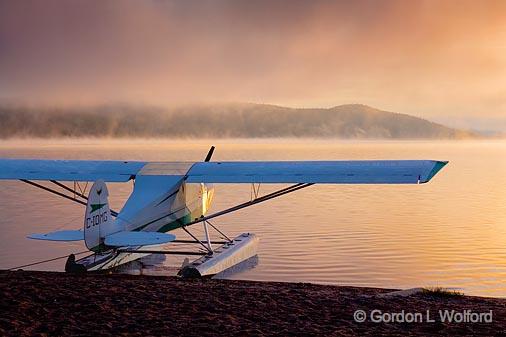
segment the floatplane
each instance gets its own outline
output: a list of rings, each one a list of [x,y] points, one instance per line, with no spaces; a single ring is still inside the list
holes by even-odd
[[[258,238],[254,233],[244,233],[231,239],[209,220],[303,189],[314,184],[421,184],[429,182],[448,162],[429,160],[371,160],[349,161],[211,161],[214,149],[213,145],[203,162],[152,162],[130,161],[56,160],[0,159],[0,179],[18,180],[86,206],[82,229],[53,231],[49,233],[28,235],[29,239],[67,242],[83,240],[89,254],[77,260],[72,253],[67,260],[65,269],[69,272],[99,271],[111,269],[154,253],[164,254],[199,255],[192,263],[186,258],[178,274],[183,277],[199,277],[215,275],[257,254]],[[251,200],[208,215],[214,192],[213,184],[244,184],[251,184],[255,193]],[[107,182],[119,183],[134,181],[133,191],[119,212],[109,209]],[[259,184],[290,184],[289,186],[264,195],[258,195]],[[161,249],[167,242],[169,247],[181,243],[195,243],[199,251],[184,251]],[[203,226],[205,239],[200,239],[190,231],[191,227],[199,224]],[[182,241],[170,232],[181,228],[191,239]],[[211,229],[217,231],[222,241],[212,241],[210,233]],[[89,182],[93,183],[88,193],[86,187]],[[48,181],[44,185],[35,181]]]

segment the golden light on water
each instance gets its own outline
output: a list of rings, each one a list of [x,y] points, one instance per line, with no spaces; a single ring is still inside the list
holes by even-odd
[[[506,297],[506,249],[506,141],[455,141],[451,142],[409,141],[388,142],[374,141],[353,142],[352,141],[293,140],[198,140],[186,141],[152,140],[71,140],[25,141],[0,142],[0,157],[91,159],[128,159],[160,161],[202,160],[211,144],[216,146],[214,160],[417,159],[432,159],[449,160],[449,164],[428,184],[416,185],[318,185],[224,217],[214,222],[231,235],[255,231],[261,238],[258,266],[231,276],[238,279],[301,281],[380,287],[404,288],[426,286],[440,286],[461,288],[468,294]],[[65,245],[43,242],[30,242],[24,238],[28,233],[49,231],[62,226],[69,229],[81,227],[83,212],[80,206],[17,182],[2,182],[0,193],[0,225],[9,235],[2,236],[0,262],[2,268],[30,262],[35,258],[52,257],[80,250],[75,244]],[[250,186],[217,184],[211,213],[250,199]],[[119,209],[131,191],[131,184],[110,184],[112,209]],[[180,266],[182,261],[169,257],[165,266]],[[261,193],[267,193],[281,186],[261,185]],[[43,267],[61,270],[62,264],[56,263]],[[19,204],[31,206],[20,209]],[[175,232],[184,238],[184,233]]]

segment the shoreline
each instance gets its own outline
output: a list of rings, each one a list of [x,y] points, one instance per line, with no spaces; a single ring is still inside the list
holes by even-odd
[[[94,274],[74,275],[58,272],[20,271],[0,271],[0,334],[4,336],[53,335],[219,335],[233,336],[302,335],[332,335],[341,336],[372,335],[376,336],[389,335],[407,336],[426,335],[499,335],[506,329],[506,299],[420,292],[384,295],[396,289],[368,288],[301,283],[269,282],[203,279],[189,280],[174,277],[113,274]],[[492,321],[470,322],[442,322],[437,313],[444,310],[464,313],[492,313]],[[405,322],[374,322],[377,318],[384,319],[393,318],[382,314],[403,313]],[[353,316],[358,309],[366,312],[366,321],[362,323],[356,321]],[[407,313],[420,313],[422,321],[410,322]]]

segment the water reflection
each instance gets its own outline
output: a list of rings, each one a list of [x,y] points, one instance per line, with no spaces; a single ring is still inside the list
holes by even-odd
[[[432,159],[450,160],[450,164],[430,183],[422,185],[388,186],[318,185],[220,218],[215,223],[231,237],[244,232],[255,232],[260,238],[258,266],[223,277],[238,279],[315,282],[334,284],[401,288],[423,286],[440,286],[461,288],[468,294],[506,296],[506,152],[506,142],[367,142],[268,140],[210,141],[157,141],[80,141],[0,142],[0,157],[88,159],[173,160],[202,160],[211,144],[217,145],[214,160]],[[17,182],[3,180],[0,184],[0,225],[2,229],[0,256],[0,267],[5,268],[82,250],[82,245],[29,241],[24,238],[28,233],[81,228],[84,211],[80,206]],[[215,201],[210,212],[220,210],[250,198],[250,185],[216,185]],[[172,256],[144,268],[141,272],[174,273],[182,265],[183,258]],[[119,209],[131,191],[131,184],[110,184],[112,209]],[[41,265],[38,269],[61,270],[64,262],[57,262]],[[260,193],[268,193],[283,186],[262,184]],[[177,238],[188,238],[183,231],[175,231]],[[196,226],[194,231],[202,237],[202,229]]]

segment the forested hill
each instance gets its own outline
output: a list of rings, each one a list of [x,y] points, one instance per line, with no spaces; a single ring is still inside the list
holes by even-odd
[[[453,129],[430,121],[405,114],[383,111],[367,106],[358,104],[342,105],[327,109],[319,108],[297,109],[270,105],[233,103],[235,104],[194,105],[176,108],[162,108],[119,105],[100,106],[91,108],[57,109],[42,109],[15,107],[0,107],[0,138],[27,137],[154,137],[238,138],[267,137],[307,137],[359,139],[457,139],[477,136],[471,132]]]

